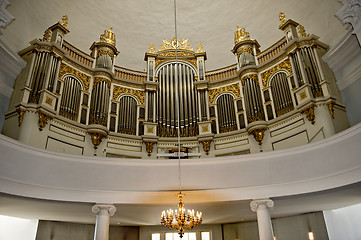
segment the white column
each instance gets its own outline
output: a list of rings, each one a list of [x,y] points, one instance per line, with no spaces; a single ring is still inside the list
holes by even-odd
[[[96,216],[96,223],[95,227],[94,240],[108,240],[109,238],[109,225],[110,217],[114,215],[116,211],[116,209],[114,205],[105,205],[97,204],[93,206],[92,211]]]
[[[305,84],[309,83],[309,81],[306,74],[304,65],[300,54],[301,54],[299,50],[296,51],[296,52],[300,67],[300,69],[303,80],[302,82]]]
[[[268,199],[260,199],[258,200],[253,200],[250,204],[252,211],[257,213],[257,218],[259,234],[259,239],[262,240],[274,240],[274,236],[272,226],[270,215],[268,209],[273,207],[274,206],[274,202],[272,200]]]

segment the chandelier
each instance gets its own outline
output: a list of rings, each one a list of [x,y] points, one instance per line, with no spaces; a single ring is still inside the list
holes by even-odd
[[[177,194],[177,196],[179,200],[178,205],[178,209],[174,211],[171,209],[162,212],[161,219],[161,224],[169,228],[170,229],[174,229],[178,231],[180,238],[182,238],[184,234],[184,230],[191,229],[201,224],[202,222],[202,213],[197,211],[196,214],[193,209],[191,210],[187,210],[187,214],[184,207],[183,199],[184,195],[181,191]]]
[[[174,211],[171,209],[162,212],[161,217],[161,224],[166,227],[170,229],[174,229],[178,231],[180,238],[182,238],[185,230],[190,229],[199,225],[202,223],[202,213],[197,211],[195,214],[194,209],[185,211],[183,199],[184,195],[181,190],[181,167],[180,163],[181,159],[180,127],[180,110],[179,106],[178,95],[176,95],[177,108],[178,128],[178,166],[179,188],[179,193],[177,194],[178,200],[178,209]],[[175,39],[177,39],[177,29],[176,6],[176,0],[174,0],[174,7],[175,29]],[[175,58],[177,64],[178,62],[178,43],[175,46],[175,54],[176,52]],[[175,68],[175,72],[176,80],[177,82],[177,68]]]

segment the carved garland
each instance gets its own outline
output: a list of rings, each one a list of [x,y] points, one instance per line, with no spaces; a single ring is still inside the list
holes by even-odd
[[[259,87],[259,83],[257,74],[250,74],[252,75],[247,75],[243,77],[242,76],[241,82],[243,87],[245,84],[246,79],[250,79],[253,80]]]
[[[87,75],[79,72],[79,71],[76,70],[63,63],[61,63],[59,74],[59,79],[61,79],[65,74],[69,73],[74,75],[79,79],[80,79],[83,85],[86,92],[89,92],[90,78],[91,77]]]
[[[155,67],[156,67],[162,63],[166,61],[168,61],[176,58],[171,58],[169,59],[156,59],[155,63]],[[180,59],[188,62],[194,66],[197,67],[197,60],[195,59],[182,59],[184,58]]]
[[[205,141],[201,141],[201,142],[203,146],[203,148],[207,156],[209,154],[210,148],[211,140],[207,140]]]
[[[114,101],[118,99],[118,98],[121,94],[125,94],[126,93],[134,96],[138,99],[139,103],[143,105],[144,103],[144,96],[145,92],[143,91],[128,88],[120,87],[122,86],[117,86],[115,85],[113,89],[113,99]]]
[[[146,146],[146,150],[148,154],[148,156],[151,156],[151,154],[153,151],[153,146],[157,143],[155,142],[144,142]]]
[[[238,99],[240,96],[240,90],[239,85],[237,82],[236,84],[230,85],[223,87],[215,89],[209,90],[209,102],[212,103],[213,103],[215,99],[220,93],[225,92],[231,92],[235,94]]]
[[[292,74],[292,69],[291,64],[289,59],[286,59],[286,60],[277,65],[261,74],[263,86],[264,88],[267,87],[268,81],[269,83],[270,76],[274,74],[277,71],[282,69],[287,71],[290,74]]]

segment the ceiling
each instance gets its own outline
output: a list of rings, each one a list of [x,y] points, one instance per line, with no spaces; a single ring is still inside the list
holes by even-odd
[[[61,19],[63,15],[67,14],[69,18],[68,28],[71,32],[65,37],[71,44],[86,52],[90,52],[89,48],[94,41],[98,41],[104,30],[112,26],[117,40],[117,47],[120,53],[116,60],[116,65],[137,70],[145,70],[144,55],[150,43],[154,43],[156,47],[160,46],[163,39],[171,39],[174,35],[174,15],[173,0],[124,0],[120,1],[108,0],[100,1],[74,0],[38,0],[18,1],[10,0],[10,4],[7,9],[16,19],[4,30],[1,38],[13,51],[19,51],[28,46],[28,42],[36,38],[42,38],[44,31],[49,27]],[[345,34],[345,29],[335,15],[342,5],[338,0],[279,0],[275,1],[261,0],[248,1],[244,0],[228,0],[224,1],[204,0],[182,0],[177,2],[177,26],[179,39],[189,39],[190,44],[196,49],[197,43],[201,41],[208,56],[206,67],[210,70],[227,66],[235,63],[235,58],[230,50],[234,47],[234,33],[237,25],[246,28],[252,38],[257,39],[261,46],[261,50],[265,49],[283,37],[283,32],[278,29],[279,23],[279,11],[285,12],[286,18],[290,18],[304,25],[307,32],[320,36],[320,40],[332,46]]]

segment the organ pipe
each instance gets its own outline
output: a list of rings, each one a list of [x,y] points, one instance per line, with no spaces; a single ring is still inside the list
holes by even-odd
[[[160,68],[157,74],[159,82],[159,90],[156,92],[157,106],[159,113],[156,117],[159,124],[158,130],[158,134],[163,137],[173,137],[177,136],[178,122],[177,104],[179,107],[179,120],[181,136],[193,136],[197,135],[197,123],[199,118],[197,105],[199,104],[196,90],[194,84],[194,70],[189,66],[182,63],[169,63]]]

